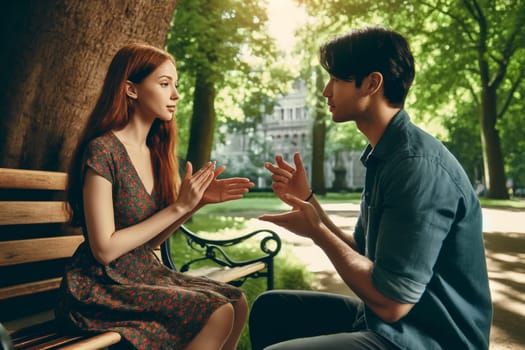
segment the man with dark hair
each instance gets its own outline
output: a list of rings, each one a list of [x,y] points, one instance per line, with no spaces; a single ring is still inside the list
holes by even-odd
[[[293,209],[289,212],[259,217],[313,240],[328,256],[343,280],[359,298],[317,292],[297,291],[272,291],[261,294],[254,303],[250,318],[250,329],[253,349],[287,350],[292,349],[411,349],[418,350],[441,349],[488,349],[492,310],[482,233],[482,221],[480,204],[467,176],[455,158],[439,141],[412,124],[403,105],[415,75],[414,60],[407,41],[397,33],[380,27],[368,27],[337,38],[321,46],[321,64],[331,76],[324,90],[334,123],[353,121],[369,141],[361,159],[366,169],[365,187],[362,196],[360,213],[353,234],[346,233],[331,221],[311,191],[300,156],[296,153],[293,167],[277,155],[275,164],[264,165],[272,174],[274,192]]]

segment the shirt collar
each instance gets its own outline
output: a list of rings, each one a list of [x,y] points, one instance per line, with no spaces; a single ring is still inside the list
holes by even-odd
[[[410,123],[410,119],[407,113],[404,109],[401,109],[392,119],[387,126],[384,132],[375,147],[368,144],[362,154],[360,160],[366,166],[370,160],[377,158],[378,160],[385,159],[395,151],[396,147],[399,143],[399,131],[403,129]]]

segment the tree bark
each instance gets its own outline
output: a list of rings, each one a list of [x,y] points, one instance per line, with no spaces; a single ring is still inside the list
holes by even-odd
[[[481,135],[481,140],[483,151],[484,168],[485,182],[488,190],[487,197],[494,199],[509,199],[509,194],[506,188],[506,180],[503,157],[499,134],[496,125],[498,114],[497,108],[498,104],[497,88],[502,80],[506,69],[501,69],[492,77],[490,73],[490,65],[488,61],[488,28],[485,16],[478,16],[479,31],[478,52],[478,63],[482,88],[481,97],[481,111],[480,115]]]
[[[504,169],[503,155],[501,149],[501,144],[499,134],[496,127],[497,115],[497,97],[495,89],[489,87],[485,87],[482,93],[482,107],[480,124],[482,129],[481,134],[483,153],[485,180],[488,190],[487,197],[494,199],[509,199],[509,194],[506,185],[506,177]]]
[[[114,1],[50,0],[37,1],[21,0],[9,2],[3,6],[1,27],[2,37],[9,53],[1,58],[0,80],[4,85],[4,93],[0,95],[0,167],[52,170],[66,170],[79,134],[99,94],[108,65],[115,52],[124,44],[134,41],[142,41],[163,48],[177,0],[164,1],[142,0]]]
[[[317,93],[318,98],[316,102],[314,113],[312,149],[312,190],[318,194],[326,194],[325,178],[324,171],[325,150],[326,136],[326,104],[324,98]],[[323,74],[318,66],[316,69],[316,91],[323,91],[324,87]]]
[[[196,77],[193,104],[193,109],[191,121],[189,145],[186,160],[192,162],[194,170],[203,166],[210,158],[213,144],[213,140],[216,120],[215,113],[214,102],[216,93],[214,83],[208,79],[209,75],[199,70]]]

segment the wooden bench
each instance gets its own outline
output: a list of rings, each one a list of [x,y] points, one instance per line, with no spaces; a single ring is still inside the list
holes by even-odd
[[[100,349],[119,343],[122,337],[115,332],[88,335],[67,333],[55,324],[53,311],[64,265],[84,238],[79,231],[68,227],[64,196],[67,177],[66,173],[0,168],[0,323],[0,349]],[[237,238],[220,240],[205,239],[183,227],[179,230],[187,236],[187,241],[190,246],[202,251],[203,255],[181,267],[180,271],[194,275],[205,275],[220,281],[240,285],[247,277],[266,277],[268,290],[273,288],[273,257],[280,251],[281,243],[277,234],[269,230],[259,230]],[[256,239],[262,252],[261,257],[246,261],[235,261],[226,254],[224,248],[238,244],[248,239]],[[158,254],[165,265],[176,270],[170,252],[170,240],[162,244]],[[191,270],[194,263],[205,259],[211,261],[216,266]]]

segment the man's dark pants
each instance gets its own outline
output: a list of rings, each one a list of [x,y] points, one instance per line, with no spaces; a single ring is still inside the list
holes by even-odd
[[[311,350],[315,349],[328,350],[353,349],[382,350],[398,349],[384,338],[370,331],[356,329],[354,323],[359,302],[357,298],[346,296],[319,292],[274,290],[263,293],[256,300],[251,309],[249,325],[252,346],[252,350]]]

